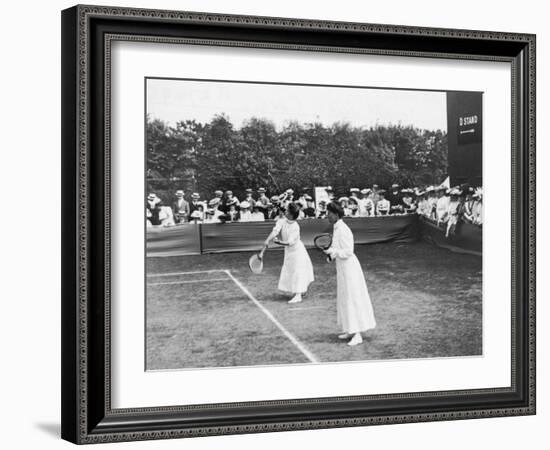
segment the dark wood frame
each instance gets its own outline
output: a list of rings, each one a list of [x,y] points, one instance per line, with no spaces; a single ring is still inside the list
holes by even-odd
[[[62,13],[62,438],[77,443],[88,443],[350,426],[535,414],[535,35],[289,19],[89,6],[75,6]],[[110,399],[110,96],[110,43],[114,40],[137,40],[159,42],[190,42],[199,45],[216,45],[463,59],[507,61],[512,65],[512,339],[512,385],[508,388],[406,394],[341,397],[206,405],[194,405],[126,410],[112,409]]]

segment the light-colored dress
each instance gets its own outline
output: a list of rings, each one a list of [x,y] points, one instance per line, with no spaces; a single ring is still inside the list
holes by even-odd
[[[279,234],[282,241],[289,242],[284,248],[284,260],[278,285],[278,289],[285,292],[294,293],[303,293],[307,292],[309,284],[314,281],[313,267],[308,253],[303,243],[300,239],[300,227],[296,221],[289,221],[285,218],[277,220],[272,233]]]
[[[354,253],[354,241],[353,234],[349,227],[340,219],[334,225],[332,245],[329,249],[329,254],[336,261],[337,279],[337,320],[343,331],[349,333],[358,333],[375,327],[376,323],[374,313],[362,268],[358,259]]]

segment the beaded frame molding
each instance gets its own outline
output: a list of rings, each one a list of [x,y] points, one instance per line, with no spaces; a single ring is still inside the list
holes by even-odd
[[[280,18],[212,14],[79,5],[62,12],[62,430],[62,438],[77,444],[338,427],[535,414],[535,35],[523,34]],[[476,60],[510,62],[512,75],[512,174],[512,295],[511,386],[503,388],[342,397],[128,409],[112,409],[111,404],[110,303],[110,86],[111,44],[115,41],[133,41],[272,49]]]

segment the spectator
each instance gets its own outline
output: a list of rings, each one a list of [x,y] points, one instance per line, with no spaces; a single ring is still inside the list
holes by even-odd
[[[391,187],[391,191],[387,194],[386,198],[390,203],[390,214],[398,214],[403,212],[402,196],[399,190],[399,185],[394,183]]]
[[[247,188],[245,191],[245,197],[244,201],[245,201],[250,205],[250,209],[254,207],[256,202],[253,197],[253,191],[251,188]]]
[[[414,190],[409,188],[405,189],[404,188],[401,192],[402,200],[401,198],[402,204],[402,212],[407,214],[414,213],[416,210],[417,206],[415,202],[413,197],[414,195]]]
[[[268,209],[268,219],[272,220],[276,220],[279,216],[280,205],[280,201],[278,196],[275,195],[271,197],[270,202],[270,206]]]
[[[265,221],[265,217],[261,206],[257,203],[252,207],[251,221],[256,222],[261,222]]]
[[[426,191],[427,195],[427,203],[428,217],[433,220],[437,220],[437,193],[434,186],[429,186]]]
[[[229,204],[234,202],[235,201],[237,206],[240,203],[237,197],[234,196],[232,191],[228,189],[225,193],[225,197],[222,201],[222,205],[220,209],[225,213],[227,213],[229,209]]]
[[[448,195],[445,186],[440,185],[436,190],[437,195],[436,208],[436,219],[438,224],[447,222],[448,218],[449,207],[450,199]]]
[[[220,210],[218,208],[221,203],[221,197],[216,197],[210,200],[208,206],[210,207],[206,210],[205,215],[204,223],[218,223],[222,222],[222,217],[225,214]]]
[[[460,199],[462,192],[458,188],[454,188],[449,191],[449,198],[447,217],[446,237],[449,237],[450,234],[455,234],[456,226],[459,219],[460,203]]]
[[[379,185],[377,184],[373,184],[372,189],[372,196],[371,198],[373,202],[375,208],[371,216],[378,215],[377,206],[377,205],[381,198],[379,194]]]
[[[338,198],[338,202],[342,208],[344,212],[344,216],[347,217],[351,216],[351,210],[349,206],[349,198],[345,196]]]
[[[359,196],[360,190],[357,188],[351,188],[350,191],[350,197],[349,206],[352,211],[352,216],[358,216],[359,202],[360,201]]]
[[[184,190],[177,190],[175,194],[176,198],[174,202],[172,207],[174,215],[175,221],[177,223],[183,223],[187,222],[190,212],[190,207],[189,202],[186,201],[184,197]]]
[[[270,204],[270,199],[267,197],[265,188],[262,187],[258,189],[258,193],[260,194],[258,199],[256,202],[256,206],[260,207],[260,212],[262,212],[264,216],[264,220],[268,218],[268,207]]]
[[[464,201],[462,205],[461,216],[464,221],[471,223],[473,223],[473,206],[475,201],[473,197],[474,192],[473,188],[469,187],[465,193],[465,197]]]
[[[358,211],[358,201],[359,199],[355,196],[351,196],[349,199],[349,203],[348,203],[351,217],[357,217]]]
[[[315,206],[313,200],[313,199],[310,195],[306,194],[305,198],[306,202],[306,206],[304,210],[304,214],[306,218],[315,218],[316,216]]]
[[[192,194],[191,198],[191,202],[189,206],[189,209],[190,215],[195,211],[199,209],[199,206],[201,206],[203,211],[204,211],[204,206],[202,202],[200,200],[200,195],[196,192]],[[201,217],[201,222],[204,218],[205,217]]]
[[[382,189],[377,191],[377,193],[380,199],[377,203],[376,206],[377,215],[382,216],[384,216],[389,215],[390,211],[390,203],[385,197],[385,190]]]
[[[473,195],[474,202],[472,208],[472,223],[478,225],[482,225],[483,221],[483,216],[482,193],[482,188],[477,188]]]
[[[234,198],[233,198],[226,204],[227,212],[226,211],[227,220],[230,222],[237,222],[239,219],[238,203],[236,199]]]
[[[158,204],[159,212],[159,217],[160,225],[163,226],[174,226],[175,224],[174,216],[173,215],[172,208],[168,206],[164,206],[163,207],[162,202],[161,200]]]
[[[154,193],[150,193],[147,198],[146,207],[146,213],[147,221],[153,226],[160,225],[160,217],[159,219],[160,207],[159,208],[160,199]]]
[[[246,201],[242,201],[239,206],[240,210],[239,221],[242,222],[248,222],[252,221],[251,205]]]
[[[327,215],[327,205],[326,201],[322,200],[318,203],[317,218],[325,218]]]

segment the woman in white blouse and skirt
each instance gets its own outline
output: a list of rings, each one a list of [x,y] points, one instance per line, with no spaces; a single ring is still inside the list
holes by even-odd
[[[341,206],[332,202],[327,208],[327,213],[329,221],[333,226],[332,246],[324,252],[336,261],[337,279],[337,322],[344,332],[337,337],[341,339],[350,339],[348,345],[353,346],[364,342],[360,333],[376,327],[375,318],[364,275],[359,261],[354,252],[354,238],[351,230],[342,219],[344,212]]]
[[[294,294],[292,299],[287,303],[297,303],[302,301],[302,295],[307,292],[309,284],[314,281],[313,267],[308,253],[304,245],[300,239],[300,228],[296,220],[299,213],[299,208],[293,203],[289,203],[285,213],[285,218],[277,220],[276,224],[272,231],[264,243],[266,247],[273,238],[275,243],[284,246],[284,260],[277,289]]]

